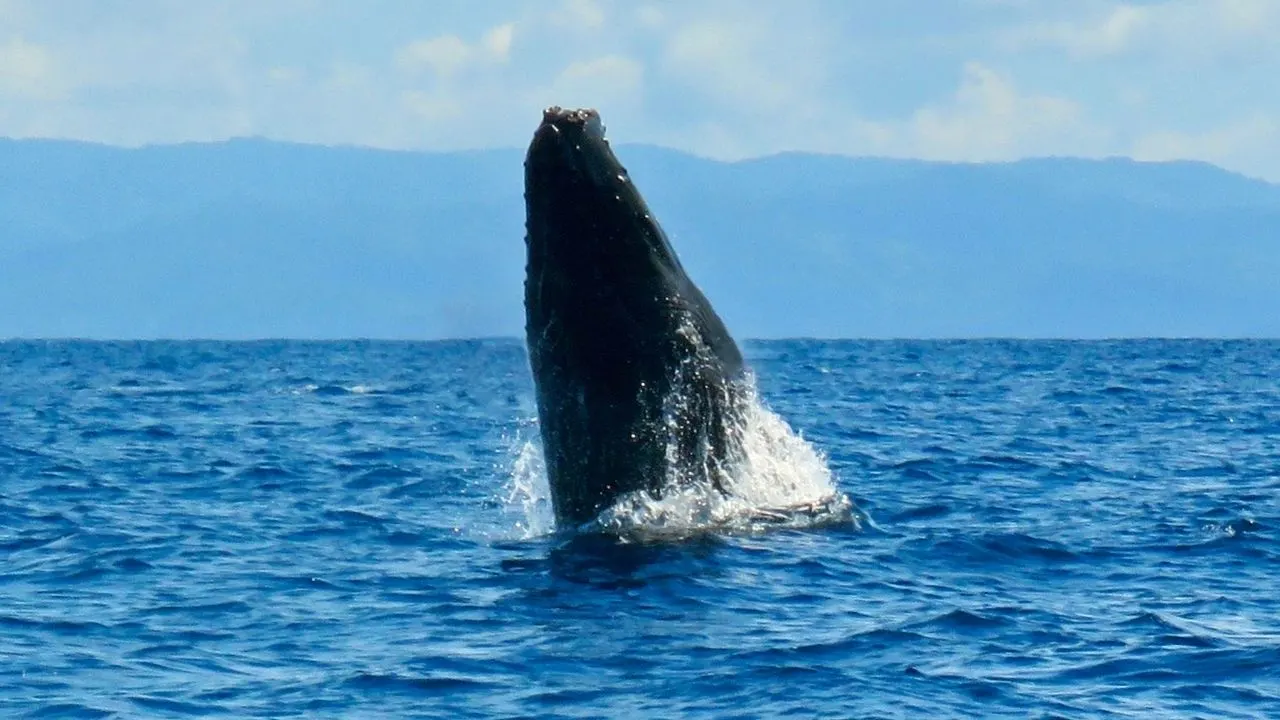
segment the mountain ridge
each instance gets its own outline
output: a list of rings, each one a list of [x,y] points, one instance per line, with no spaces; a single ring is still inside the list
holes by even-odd
[[[956,163],[789,153],[722,163],[655,146],[619,144],[616,150],[663,223],[688,269],[739,337],[1280,337],[1280,253],[1280,186],[1198,162],[1147,163],[1126,159],[1037,158],[1003,163]],[[523,261],[522,150],[502,149],[441,153],[285,143],[257,138],[124,148],[68,140],[0,140],[0,337],[174,338],[343,337],[429,338],[522,335]]]

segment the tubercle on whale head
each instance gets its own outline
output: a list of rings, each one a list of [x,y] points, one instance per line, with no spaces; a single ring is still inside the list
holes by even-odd
[[[550,106],[543,111],[543,119],[538,131],[543,133],[544,127],[549,132],[569,134],[574,133],[580,133],[603,140],[605,134],[599,113],[594,108],[567,109],[558,106]]]
[[[526,189],[541,182],[553,182],[557,180],[571,180],[576,184],[584,183],[601,188],[607,188],[627,180],[626,172],[612,152],[599,113],[592,108],[569,109],[553,106],[544,110],[542,120],[531,141],[525,161],[526,177]]]

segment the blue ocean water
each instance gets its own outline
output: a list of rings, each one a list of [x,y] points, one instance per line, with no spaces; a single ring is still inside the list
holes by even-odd
[[[528,531],[537,521],[519,502],[520,460],[537,431],[523,348],[517,342],[186,342],[110,343],[9,341],[0,344],[0,711],[3,717],[867,717],[1280,717],[1280,343],[1244,341],[966,342],[748,342],[763,400],[823,453],[838,485],[871,518],[866,524],[703,534],[662,543]]]

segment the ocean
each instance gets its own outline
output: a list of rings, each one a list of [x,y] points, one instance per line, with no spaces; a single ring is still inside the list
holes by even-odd
[[[847,510],[774,522],[740,514],[709,518],[652,503],[618,509],[612,520],[664,533],[572,532],[553,528],[541,474],[531,380],[520,342],[460,342],[0,342],[0,716],[8,718],[394,718],[398,717],[961,718],[1280,718],[1280,341],[777,341],[745,343],[768,433],[750,483],[804,500],[825,486]]]

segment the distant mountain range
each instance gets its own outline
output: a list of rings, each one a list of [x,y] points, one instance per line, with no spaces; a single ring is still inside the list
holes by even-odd
[[[691,272],[738,337],[991,337],[1280,336],[1280,187],[1198,163],[1139,163],[1128,160],[1039,159],[1005,164],[961,164],[789,154],[725,164],[655,147],[623,146],[618,151]],[[510,150],[430,154],[246,140],[127,149],[60,141],[0,141],[0,337],[180,338],[337,337],[422,338],[523,335],[522,151]]]

